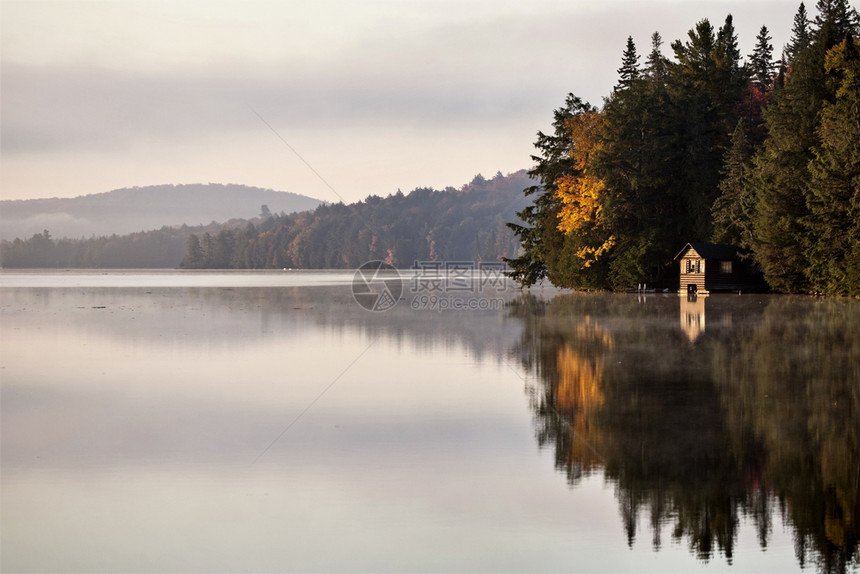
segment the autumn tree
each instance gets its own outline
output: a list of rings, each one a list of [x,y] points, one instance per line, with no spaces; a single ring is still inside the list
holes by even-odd
[[[609,232],[604,214],[605,196],[605,183],[594,174],[592,162],[601,143],[603,123],[603,116],[595,110],[588,110],[569,119],[567,128],[572,145],[571,155],[573,162],[573,172],[563,175],[556,183],[557,188],[556,195],[561,202],[558,229],[564,233],[563,269],[558,272],[570,283],[581,287],[606,287],[605,257],[614,244],[614,238]]]
[[[503,259],[510,267],[509,276],[524,286],[530,286],[546,278],[558,285],[565,284],[557,274],[564,271],[558,263],[563,249],[564,235],[559,229],[559,218],[562,202],[558,195],[558,183],[567,176],[579,174],[573,157],[574,143],[569,134],[572,119],[588,112],[596,112],[596,108],[571,93],[567,97],[564,106],[554,111],[553,134],[538,133],[535,147],[539,153],[531,158],[536,164],[528,173],[538,183],[523,190],[526,196],[534,196],[533,203],[517,213],[523,224],[512,222],[508,224],[520,241],[520,254],[516,257]]]

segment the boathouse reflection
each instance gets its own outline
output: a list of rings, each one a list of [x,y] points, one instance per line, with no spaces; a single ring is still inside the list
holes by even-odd
[[[680,295],[680,318],[681,328],[691,342],[695,342],[698,337],[705,329],[705,301],[708,296],[699,296],[694,292]]]

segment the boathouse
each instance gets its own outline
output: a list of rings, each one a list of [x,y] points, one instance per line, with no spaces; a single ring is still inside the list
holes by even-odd
[[[755,267],[748,251],[733,245],[698,243],[686,243],[686,245],[675,258],[680,264],[680,284],[679,293],[685,294],[689,293],[706,294],[716,291],[737,291],[762,289],[764,285],[760,274]]]

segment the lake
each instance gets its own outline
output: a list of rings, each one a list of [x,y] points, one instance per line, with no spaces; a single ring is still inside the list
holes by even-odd
[[[860,301],[765,295],[586,294],[540,288],[522,292],[511,283],[472,272],[450,277],[421,271],[357,275],[351,271],[201,272],[157,271],[103,272],[0,272],[0,383],[2,572],[310,572],[401,571],[586,572],[857,572],[860,513]]]

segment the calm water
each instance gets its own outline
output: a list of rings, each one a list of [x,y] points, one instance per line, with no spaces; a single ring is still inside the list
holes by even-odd
[[[398,305],[384,312],[367,312],[353,300],[352,272],[194,273],[16,273],[0,272],[0,383],[2,387],[2,572],[405,571],[715,571],[724,572],[856,571],[860,514],[860,302],[772,296],[713,296],[692,301],[676,295],[589,295],[456,285],[445,285],[437,301],[417,298],[415,278],[406,278]],[[438,311],[441,299],[460,310]],[[505,300],[506,306],[471,304]]]

